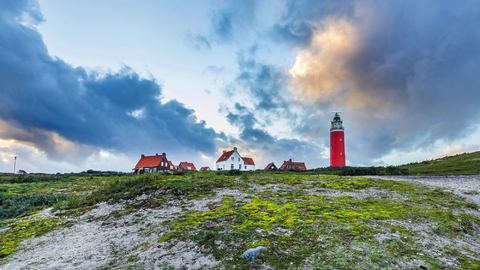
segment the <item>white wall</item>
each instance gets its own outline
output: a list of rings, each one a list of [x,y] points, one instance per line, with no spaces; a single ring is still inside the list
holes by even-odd
[[[234,150],[234,152],[227,160],[219,162],[216,163],[216,165],[215,169],[217,170],[221,169],[222,170],[231,170],[232,168],[232,163],[233,165],[233,169],[242,170],[242,171],[255,170],[255,166],[253,165],[245,165],[243,160],[238,152]],[[245,166],[247,166],[247,169],[245,169]]]

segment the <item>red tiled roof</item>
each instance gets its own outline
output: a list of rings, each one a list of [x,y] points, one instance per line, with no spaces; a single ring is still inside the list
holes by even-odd
[[[145,156],[139,160],[139,161],[135,167],[135,169],[143,167],[154,167],[159,166],[160,162],[162,161],[163,157],[162,155],[157,155],[159,156]]]
[[[296,170],[306,170],[306,168],[305,163],[301,162],[293,162],[294,166],[295,164]]]
[[[266,166],[264,170],[268,170],[273,163],[272,161],[271,163],[270,163]]]
[[[202,167],[201,166],[200,171],[206,171],[210,168],[208,166],[206,167]]]
[[[289,165],[289,161],[285,161],[279,169],[285,169],[287,165],[288,163]]]
[[[177,166],[176,166],[170,161],[168,161],[169,167],[171,171],[176,171],[177,170]]]
[[[184,168],[186,170],[187,170],[189,166],[191,170],[196,170],[196,168],[193,163],[181,162],[179,166],[180,168],[180,166]]]
[[[244,164],[247,165],[255,165],[255,164],[252,158],[244,157],[241,158],[244,160]]]
[[[226,152],[222,154],[222,156],[215,162],[219,162],[227,160],[234,152],[234,150],[232,150],[227,152]]]
[[[281,170],[286,169],[287,165],[289,165],[291,164],[295,166],[295,168],[291,168],[289,169],[302,170],[306,170],[306,167],[304,163],[302,162],[297,162],[285,161],[279,169]]]

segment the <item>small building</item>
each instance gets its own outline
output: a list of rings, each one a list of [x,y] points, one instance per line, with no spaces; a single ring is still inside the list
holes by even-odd
[[[278,169],[274,163],[272,162],[270,163],[266,166],[264,170],[274,170]]]
[[[170,167],[170,171],[177,171],[178,170],[178,166],[176,166],[170,161],[168,161],[169,167]]]
[[[158,152],[156,155],[152,156],[146,156],[142,154],[140,159],[137,164],[133,170],[135,175],[136,174],[153,173],[162,171],[170,171],[169,163],[166,157],[166,153],[162,153],[162,155],[158,155]]]
[[[201,167],[199,171],[210,171],[211,170],[208,166],[206,167]]]
[[[223,153],[217,161],[216,164],[216,169],[219,170],[232,170],[237,169],[243,171],[254,171],[255,169],[255,164],[252,158],[245,157],[241,157],[241,156],[238,152],[236,147],[234,147],[232,151],[223,151]]]
[[[281,170],[306,170],[306,167],[304,162],[293,162],[292,159],[287,160],[289,161],[284,161],[284,162],[280,168],[278,169]]]
[[[255,171],[255,164],[252,158],[244,157],[242,157],[242,158],[244,162],[243,170],[248,171]]]
[[[179,170],[188,171],[195,171],[197,170],[193,163],[184,162],[180,162],[180,163],[177,169]]]

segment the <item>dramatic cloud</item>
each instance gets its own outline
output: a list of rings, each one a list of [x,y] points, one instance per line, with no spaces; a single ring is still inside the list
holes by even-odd
[[[241,150],[241,154],[246,156],[253,157],[257,165],[257,169],[273,161],[279,166],[283,160],[293,159],[297,161],[307,161],[306,165],[311,167],[320,164],[328,165],[328,161],[323,153],[325,150],[311,142],[295,139],[278,138],[272,135],[262,127],[252,110],[236,102],[233,111],[229,112],[227,116],[228,121],[233,125],[240,129],[239,140],[231,139],[229,143],[238,146]]]
[[[480,10],[480,5],[471,2],[451,3],[406,1],[398,2],[370,1],[289,1],[281,19],[271,27],[270,34],[275,42],[281,41],[298,50],[295,62],[288,73],[278,66],[262,64],[256,55],[242,52],[238,56],[239,76],[226,89],[228,96],[238,95],[239,89],[253,98],[241,104],[251,104],[254,110],[242,116],[228,114],[228,119],[234,126],[236,122],[251,123],[253,119],[257,121],[258,129],[250,129],[248,124],[241,130],[242,138],[268,142],[264,127],[269,124],[263,119],[274,119],[285,122],[293,134],[322,146],[328,146],[328,130],[332,111],[342,111],[347,133],[346,140],[350,164],[370,164],[375,160],[396,151],[407,152],[422,148],[427,150],[439,141],[447,143],[469,135],[479,123],[480,77],[480,19],[477,15]]]
[[[101,149],[117,152],[144,154],[165,151],[175,151],[177,156],[191,155],[212,154],[216,151],[215,140],[220,135],[210,128],[206,128],[205,122],[197,120],[193,110],[187,108],[180,102],[173,100],[165,103],[161,101],[162,89],[154,78],[145,79],[126,66],[118,72],[98,73],[94,71],[89,73],[83,67],[73,67],[60,59],[49,54],[40,34],[33,26],[42,19],[35,2],[25,1],[3,1],[0,5],[0,110],[0,139],[11,140],[32,146],[46,153],[49,159],[57,160],[85,158]]]
[[[295,64],[290,71],[293,82],[294,93],[305,102],[342,111],[349,124],[347,131],[355,134],[353,142],[347,140],[347,147],[358,163],[367,163],[369,159],[387,154],[394,149],[410,151],[418,147],[426,147],[440,139],[452,140],[467,135],[473,125],[477,123],[480,110],[477,104],[480,97],[480,79],[477,75],[480,71],[480,26],[480,18],[476,15],[480,7],[470,2],[454,3],[420,2],[410,1],[394,2],[372,1],[346,1],[332,3],[319,13],[311,10],[319,10],[314,3],[292,1],[283,19],[290,24],[309,23],[311,38],[298,40],[296,45],[305,47],[299,51]]]

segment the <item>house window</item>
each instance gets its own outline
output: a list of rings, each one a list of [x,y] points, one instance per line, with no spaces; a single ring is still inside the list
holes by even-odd
[[[238,158],[238,161],[240,161],[240,158]]]
[[[231,164],[231,170],[235,169],[234,168],[234,164]]]
[[[247,166],[245,166],[245,169],[247,169]]]
[[[173,166],[170,166],[170,169],[173,169]]]
[[[290,165],[289,166],[288,164],[287,169],[290,169]]]
[[[241,164],[239,164],[239,170],[241,170]]]
[[[157,172],[157,168],[154,168],[154,172]]]
[[[233,156],[231,160],[234,161],[234,157]]]

